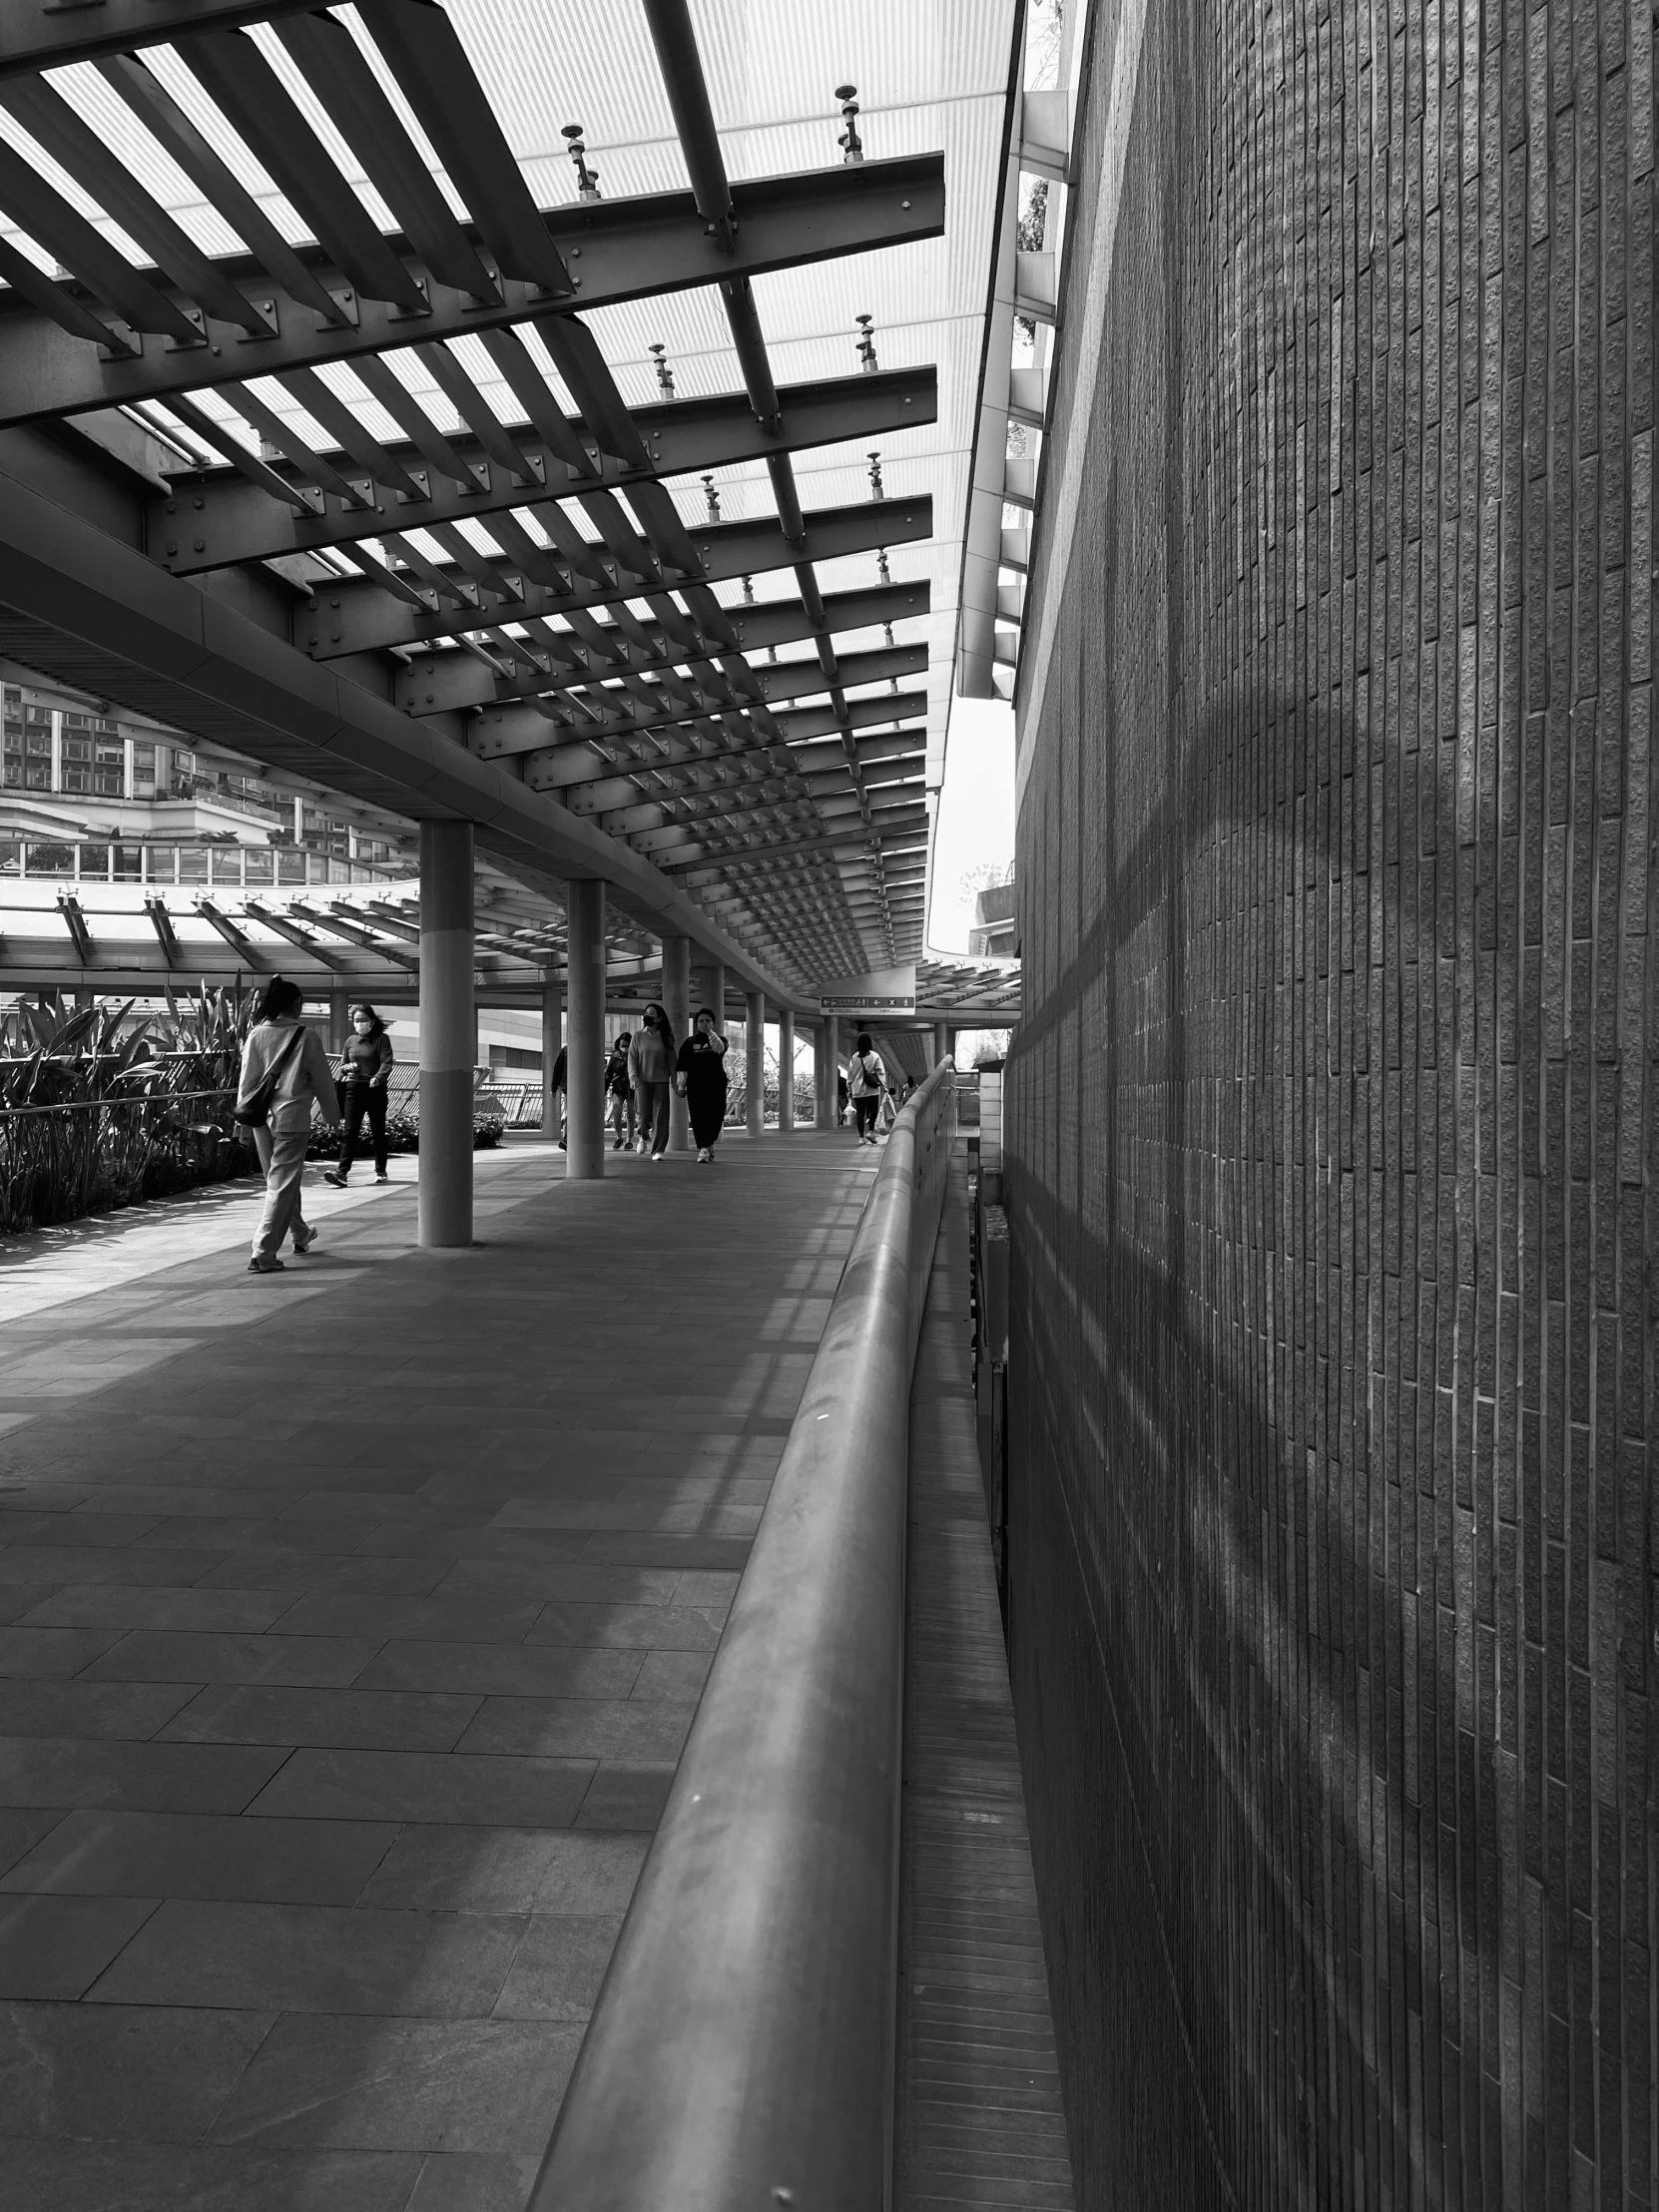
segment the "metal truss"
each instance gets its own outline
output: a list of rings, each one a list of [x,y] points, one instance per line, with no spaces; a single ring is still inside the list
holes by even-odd
[[[352,30],[335,15],[280,0],[0,0],[0,106],[147,259],[135,263],[63,196],[17,144],[0,141],[0,203],[53,268],[0,240],[0,425],[26,425],[134,405],[181,453],[138,521],[148,557],[180,579],[269,563],[299,584],[292,644],[481,760],[497,762],[699,895],[739,869],[749,941],[766,943],[802,990],[829,956],[879,965],[916,934],[892,859],[925,837],[922,748],[902,727],[925,715],[925,645],[892,636],[930,611],[925,585],[889,580],[885,551],[931,533],[929,500],[874,496],[867,506],[803,512],[792,456],[811,447],[869,444],[936,419],[936,372],[911,367],[779,387],[750,281],[763,272],[936,238],[944,229],[943,157],[924,155],[735,185],[728,179],[685,0],[644,0],[692,191],[538,209],[443,7],[356,0],[356,17],[453,189],[446,197]],[[743,389],[630,408],[582,314],[591,308],[699,286],[718,291]],[[89,61],[242,245],[232,256],[207,256],[43,71]],[[732,524],[683,517],[675,480],[762,461],[777,513]],[[340,912],[288,913],[268,923],[325,966],[363,925]],[[241,142],[299,215],[311,243],[288,242],[219,148]],[[225,129],[201,130],[139,49],[166,42]],[[399,227],[383,234],[312,122],[320,112]],[[818,563],[879,553],[880,579],[825,596]],[[242,26],[268,22],[313,104],[307,113]],[[789,570],[794,596],[754,603],[753,577]],[[785,897],[752,863],[781,854],[796,864]],[[887,644],[842,653],[835,641],[879,630]]]

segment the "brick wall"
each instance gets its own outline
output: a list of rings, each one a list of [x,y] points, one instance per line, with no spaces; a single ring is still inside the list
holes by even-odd
[[[1082,2202],[1100,2206],[1640,2207],[1655,2199],[1655,1569],[1652,1477],[1655,972],[1652,915],[1653,17],[1647,5],[1099,0],[1091,27],[1074,244],[1022,668],[1019,891],[1026,1011],[1008,1074],[1012,1654]],[[1120,187],[1099,195],[1116,79],[1126,129]],[[1087,283],[1110,266],[1095,346]]]

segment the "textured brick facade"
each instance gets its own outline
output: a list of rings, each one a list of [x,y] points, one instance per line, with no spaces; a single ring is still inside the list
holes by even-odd
[[[1644,0],[1502,5],[1100,0],[1079,126],[1078,209],[1024,656],[1019,890],[1026,1010],[1009,1071],[1011,1648],[1082,2202],[1107,2206],[1645,2208],[1655,2200],[1656,1603],[1653,1474],[1655,1170],[1651,649],[1654,374],[1653,13]],[[1120,191],[1099,194],[1114,112],[1128,121]],[[1086,291],[1111,257],[1104,328],[1091,356]]]

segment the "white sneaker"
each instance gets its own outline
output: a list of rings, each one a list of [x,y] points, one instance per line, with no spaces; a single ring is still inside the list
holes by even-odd
[[[712,1157],[711,1151],[707,1147],[699,1149],[698,1156],[698,1163],[703,1164],[708,1163]]]
[[[648,1148],[646,1140],[642,1138],[637,1141],[635,1148],[638,1155],[643,1157],[647,1154]]]

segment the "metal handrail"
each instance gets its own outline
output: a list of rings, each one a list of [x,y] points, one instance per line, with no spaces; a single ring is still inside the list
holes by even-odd
[[[237,1086],[232,1084],[208,1090],[181,1092],[161,1090],[135,1090],[126,1094],[15,1105],[0,1103],[0,1118],[107,1109],[122,1110],[136,1106],[163,1104],[172,1105],[206,1099],[222,1099],[236,1096]]]
[[[955,1091],[948,1061],[900,1109],[865,1207],[691,1735],[596,2007],[530,2206],[537,2212],[726,2212],[794,2203],[838,2212],[876,2212],[890,2191],[909,1389],[954,1132]]]

